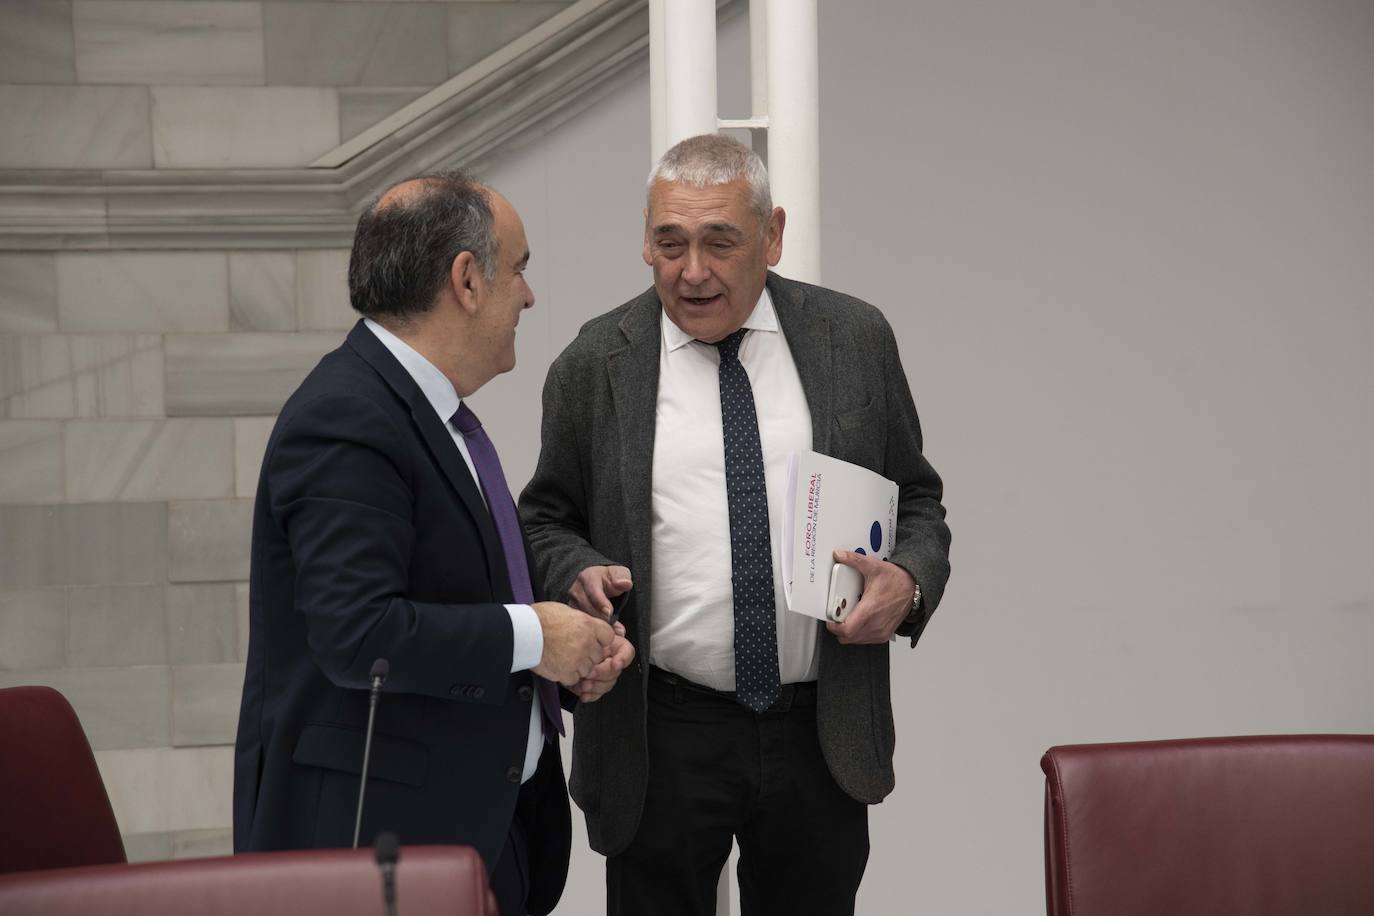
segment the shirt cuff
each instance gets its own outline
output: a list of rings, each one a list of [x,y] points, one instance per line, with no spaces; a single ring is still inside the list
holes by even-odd
[[[533,668],[539,664],[543,651],[543,638],[542,629],[537,615],[531,606],[510,604],[505,606],[511,621],[513,633],[513,655],[511,667],[512,673]]]

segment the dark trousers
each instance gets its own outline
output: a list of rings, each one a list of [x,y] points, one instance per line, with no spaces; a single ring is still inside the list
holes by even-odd
[[[735,837],[740,847],[738,878],[742,916],[843,916],[854,913],[854,900],[866,864],[869,848],[866,805],[850,798],[836,785],[823,758],[816,733],[815,684],[784,685],[781,699],[766,713],[755,714],[729,696],[655,669],[651,669],[648,692],[649,778],[641,824],[627,850],[607,860],[608,916],[713,916],[717,881]]]

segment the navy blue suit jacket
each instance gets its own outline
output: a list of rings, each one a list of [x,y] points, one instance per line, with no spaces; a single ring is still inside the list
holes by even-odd
[[[516,803],[534,693],[529,672],[509,673],[514,636],[504,604],[513,601],[505,557],[486,506],[451,436],[409,374],[361,322],[338,350],[326,355],[284,406],[267,446],[256,498],[253,528],[249,647],[235,758],[234,845],[240,851],[351,845],[368,707],[368,674],[376,658],[388,658],[391,671],[378,707],[361,841],[393,829],[403,844],[452,843],[476,846],[491,869],[503,847]],[[551,910],[564,885],[570,841],[570,819],[557,744],[549,743],[537,777],[548,780],[530,839],[531,912]]]

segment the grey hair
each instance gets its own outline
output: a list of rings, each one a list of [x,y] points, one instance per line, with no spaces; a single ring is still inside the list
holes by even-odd
[[[348,271],[350,300],[355,310],[365,316],[407,322],[430,310],[448,278],[454,258],[468,250],[488,281],[496,276],[498,247],[488,189],[461,171],[443,171],[423,174],[397,183],[373,200],[358,221]],[[409,182],[418,182],[418,187],[394,200],[383,203],[393,188]]]
[[[651,193],[656,182],[677,182],[699,188],[712,187],[743,179],[749,188],[752,206],[759,218],[761,226],[766,226],[773,209],[767,169],[758,154],[738,140],[719,134],[701,134],[680,141],[662,155],[650,174],[646,186],[646,194]]]

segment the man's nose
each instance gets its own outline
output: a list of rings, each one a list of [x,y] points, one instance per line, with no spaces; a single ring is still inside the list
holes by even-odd
[[[695,286],[706,282],[710,278],[711,273],[704,253],[694,246],[689,246],[682,274],[683,279],[687,284]]]

